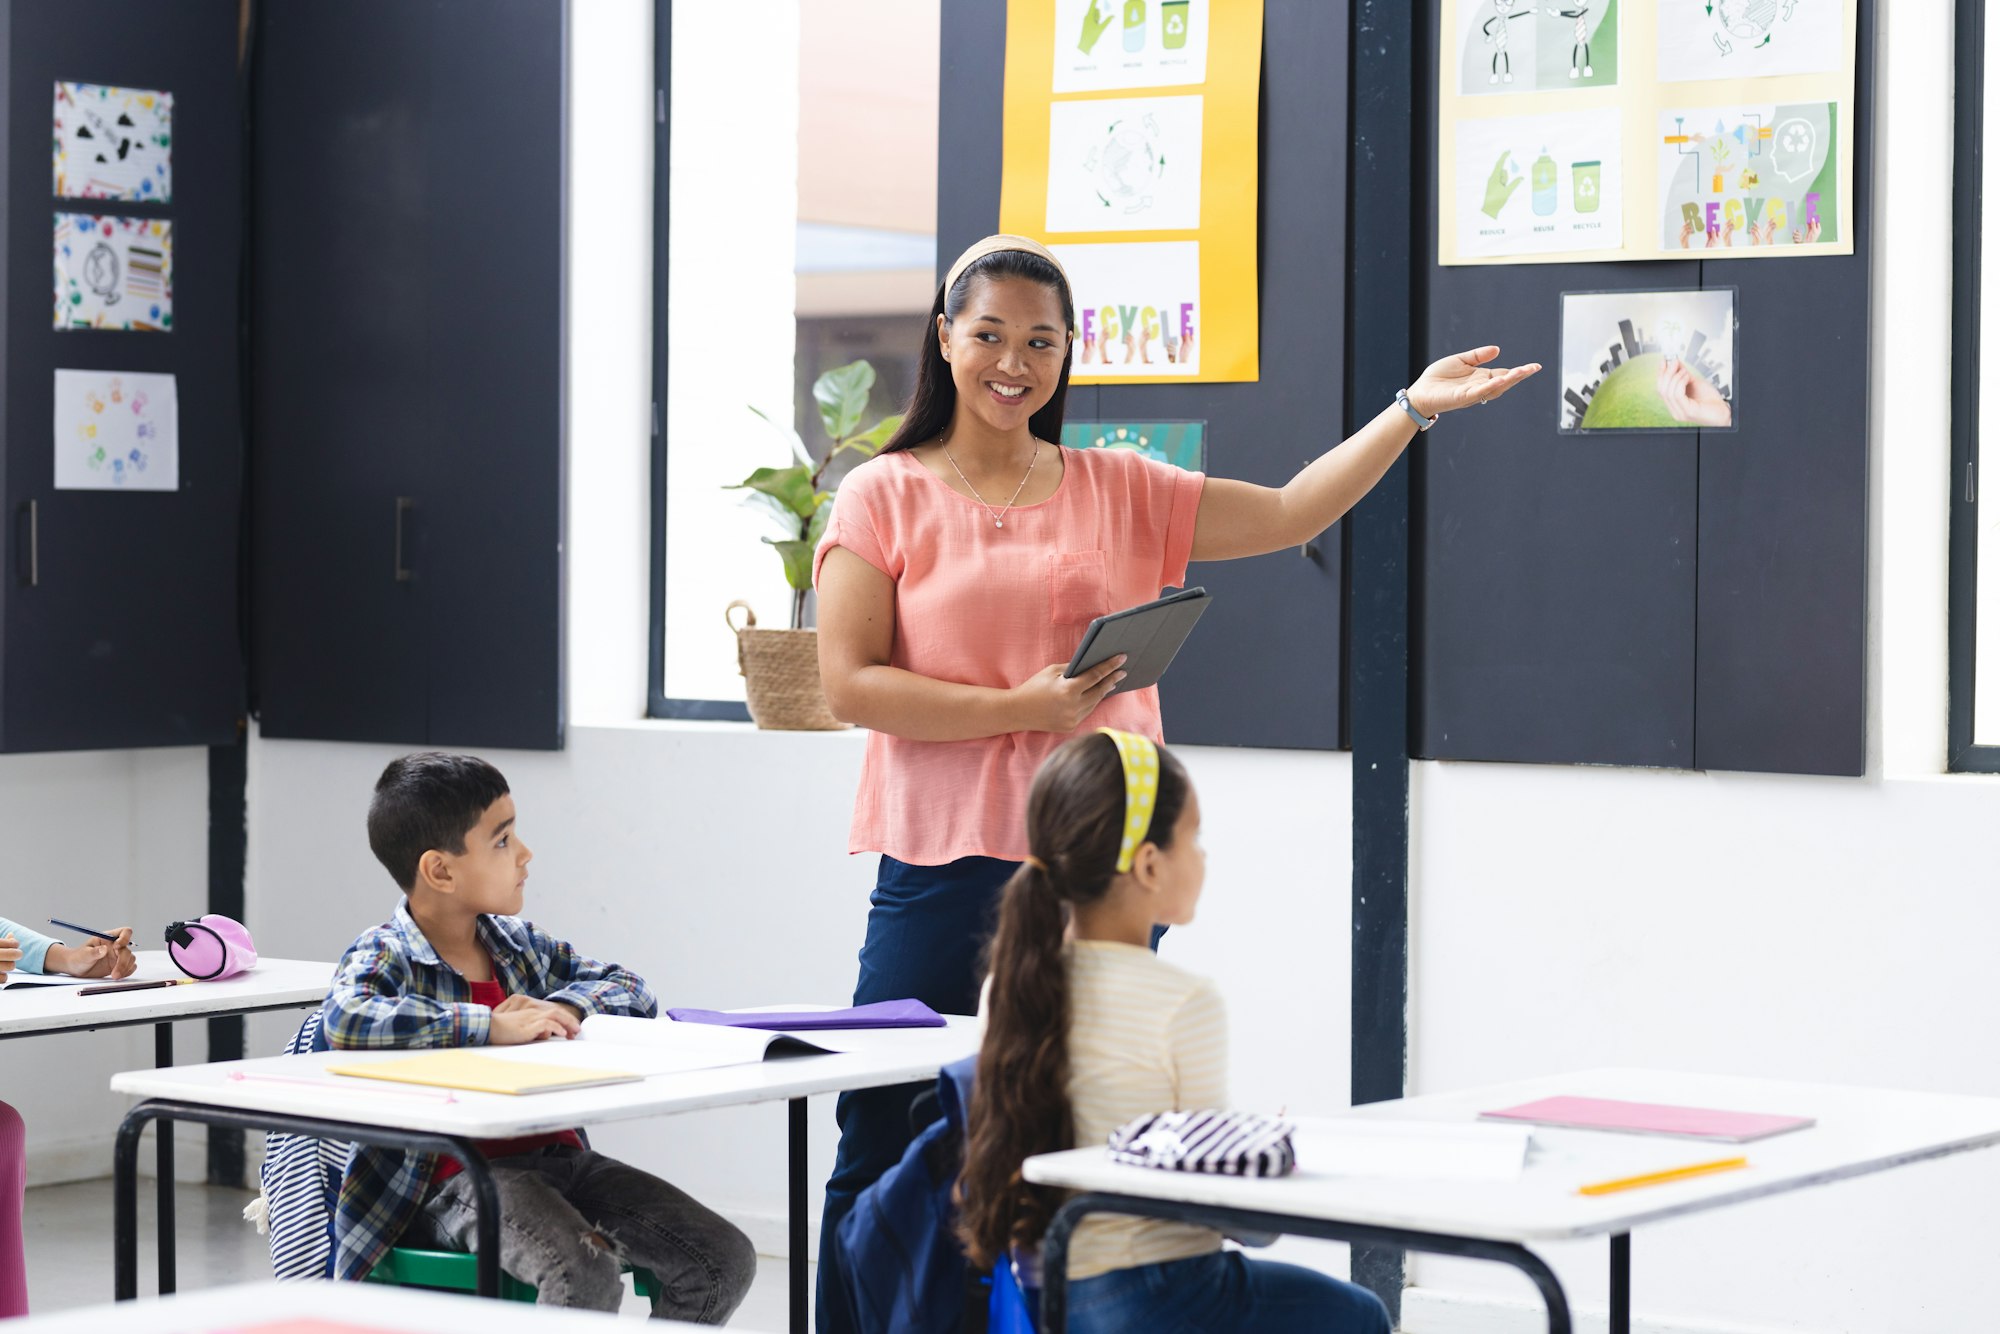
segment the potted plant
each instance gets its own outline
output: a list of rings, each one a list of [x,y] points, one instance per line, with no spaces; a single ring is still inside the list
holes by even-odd
[[[750,714],[760,727],[789,730],[829,730],[844,726],[828,710],[818,672],[816,630],[804,627],[806,600],[811,588],[813,555],[825,529],[837,483],[825,485],[829,468],[846,453],[872,458],[900,425],[901,413],[885,417],[865,430],[858,429],[877,375],[869,361],[859,360],[823,373],[814,381],[813,394],[829,444],[817,460],[797,434],[788,430],[795,462],[785,468],[760,468],[729,490],[747,490],[749,502],[764,507],[778,524],[783,536],[762,539],[777,550],[793,595],[789,630],[758,629],[754,612],[741,600],[731,603],[725,614],[738,637],[739,665],[745,679]],[[732,618],[740,607],[746,616],[741,626]]]

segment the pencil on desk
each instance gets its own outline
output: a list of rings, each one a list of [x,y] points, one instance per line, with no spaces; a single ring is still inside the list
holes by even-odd
[[[1579,1195],[1598,1196],[1641,1187],[1672,1182],[1747,1167],[1748,1158],[1739,1156],[1586,1185],[1579,1188]]]
[[[127,982],[122,982],[79,988],[76,994],[83,996],[168,987],[192,984],[196,979],[184,978],[179,979]]]

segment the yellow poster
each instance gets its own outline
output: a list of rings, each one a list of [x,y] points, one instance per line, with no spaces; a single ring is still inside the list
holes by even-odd
[[[1734,260],[1853,254],[1853,141],[1856,35],[1854,0],[1442,0],[1439,49],[1438,258],[1445,265],[1672,259]]]
[[[1078,308],[1071,383],[1255,381],[1259,374],[1256,228],[1258,188],[1257,113],[1264,0],[1009,0],[999,230],[1041,239],[1061,258]]]

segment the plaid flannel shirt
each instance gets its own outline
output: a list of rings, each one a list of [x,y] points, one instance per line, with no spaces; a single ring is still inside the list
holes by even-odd
[[[324,1029],[331,1046],[337,1050],[477,1046],[489,1042],[491,1009],[472,1002],[471,984],[439,957],[402,902],[391,921],[361,934],[340,960],[324,1010]],[[565,1002],[587,1016],[598,1013],[654,1017],[658,1003],[641,977],[614,964],[593,960],[520,918],[485,915],[477,918],[477,934],[493,962],[495,978],[508,994]],[[333,1277],[352,1280],[364,1277],[398,1239],[420,1209],[437,1157],[357,1145],[347,1163],[335,1212]]]

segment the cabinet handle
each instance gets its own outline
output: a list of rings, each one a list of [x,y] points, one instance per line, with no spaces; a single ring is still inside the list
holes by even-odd
[[[24,530],[27,542],[26,558],[23,563],[20,582],[23,587],[37,587],[39,582],[39,557],[38,502],[33,499],[22,503],[19,513],[25,518]]]
[[[407,497],[397,497],[395,503],[394,562],[394,578],[396,582],[411,582],[414,572],[406,566],[404,552],[405,517],[414,507],[414,499]]]

